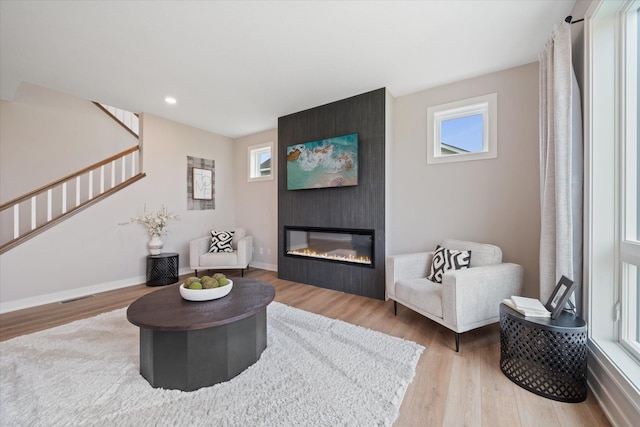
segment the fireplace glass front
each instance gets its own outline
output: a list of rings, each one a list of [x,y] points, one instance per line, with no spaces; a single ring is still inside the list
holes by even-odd
[[[324,228],[314,227],[291,227],[285,226],[284,248],[286,256],[319,259],[319,260],[373,267],[374,249],[374,230]]]

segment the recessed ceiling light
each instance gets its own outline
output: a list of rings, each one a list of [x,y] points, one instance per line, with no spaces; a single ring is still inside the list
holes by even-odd
[[[166,103],[171,105],[176,104],[177,100],[175,98],[171,97],[167,96],[169,97],[165,97],[165,101]]]

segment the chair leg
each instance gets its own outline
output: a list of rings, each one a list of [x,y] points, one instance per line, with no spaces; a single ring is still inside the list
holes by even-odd
[[[393,304],[394,302],[394,316],[398,315],[397,314],[397,303],[394,299]]]
[[[455,335],[456,351],[457,352],[459,352],[459,333],[456,332]]]
[[[195,270],[195,277],[198,277],[198,270]]]
[[[241,277],[244,277],[244,269],[241,269]]]

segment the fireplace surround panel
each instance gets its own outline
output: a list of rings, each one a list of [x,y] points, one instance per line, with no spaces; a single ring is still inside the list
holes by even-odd
[[[283,166],[278,176],[278,278],[358,295],[380,299],[385,298],[385,187],[387,118],[386,111],[386,90],[383,88],[278,118],[278,164]],[[287,147],[292,145],[358,133],[358,185],[341,187],[287,190]],[[348,258],[327,260],[302,254],[288,253],[286,247],[290,244],[296,249],[301,250],[316,240],[323,240],[323,244],[333,245],[319,254]],[[326,228],[340,231],[336,233],[325,230],[311,230],[311,234],[289,234],[284,227],[314,228]],[[363,246],[368,248],[370,243],[371,259],[369,264],[350,262],[359,256]],[[362,237],[361,231],[371,232],[370,237]]]

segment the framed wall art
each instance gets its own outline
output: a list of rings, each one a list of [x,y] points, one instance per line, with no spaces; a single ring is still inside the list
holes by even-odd
[[[287,146],[287,190],[294,190],[354,186],[358,184],[358,133]]]
[[[194,200],[212,200],[213,197],[212,184],[213,171],[205,169],[199,168],[194,167],[192,170],[193,194],[192,196]]]
[[[186,178],[187,184],[187,210],[215,210],[215,161],[211,159],[206,159],[189,156],[187,156]]]

